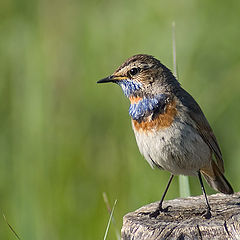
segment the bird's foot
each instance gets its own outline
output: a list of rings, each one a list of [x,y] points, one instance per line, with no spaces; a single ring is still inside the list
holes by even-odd
[[[211,210],[209,209],[207,209],[203,214],[202,216],[206,219],[210,219],[212,217]]]
[[[151,218],[157,218],[160,214],[162,212],[168,212],[168,210],[170,206],[165,207],[167,208],[158,207],[155,211],[151,212],[140,212],[139,214],[143,215],[147,215]]]

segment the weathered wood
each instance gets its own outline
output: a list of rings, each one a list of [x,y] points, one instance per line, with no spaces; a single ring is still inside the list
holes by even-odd
[[[186,198],[182,198],[166,201],[163,203],[163,207],[170,206],[167,212],[160,213],[160,215],[155,219],[141,213],[154,211],[158,205],[158,202],[152,203],[141,208],[124,216],[123,221],[123,226],[121,232],[122,240],[139,239],[137,240],[177,239],[240,239],[240,193],[236,193],[233,195],[215,194],[208,197],[212,211],[212,215],[211,219],[204,219],[203,214],[206,208],[205,201],[203,196],[192,197]]]

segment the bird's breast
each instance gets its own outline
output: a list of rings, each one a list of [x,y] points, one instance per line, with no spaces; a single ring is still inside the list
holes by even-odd
[[[176,102],[176,100],[172,100],[172,101],[166,104],[164,110],[164,112],[160,112],[155,116],[151,115],[141,121],[133,120],[135,119],[132,120],[133,126],[134,127],[136,131],[141,131],[146,132],[163,129],[164,128],[170,127],[173,122],[175,117],[177,113]]]

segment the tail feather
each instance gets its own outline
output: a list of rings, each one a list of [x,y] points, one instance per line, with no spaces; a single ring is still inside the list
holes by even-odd
[[[221,192],[225,194],[232,194],[234,193],[233,189],[230,184],[224,176],[214,161],[212,160],[211,164],[212,168],[210,169],[201,169],[201,172],[203,175],[208,184],[215,190]]]

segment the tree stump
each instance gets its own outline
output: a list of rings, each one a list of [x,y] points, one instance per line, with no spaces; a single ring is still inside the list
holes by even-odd
[[[212,211],[212,216],[209,220],[203,217],[206,207],[205,200],[203,196],[176,199],[163,202],[163,208],[169,207],[167,212],[163,212],[155,219],[141,213],[154,211],[158,207],[158,202],[152,203],[142,207],[134,212],[129,213],[124,216],[121,234],[123,240],[130,240],[136,239],[140,240],[175,239],[225,239],[240,239],[240,192],[232,195],[217,194],[209,196],[208,197]]]

